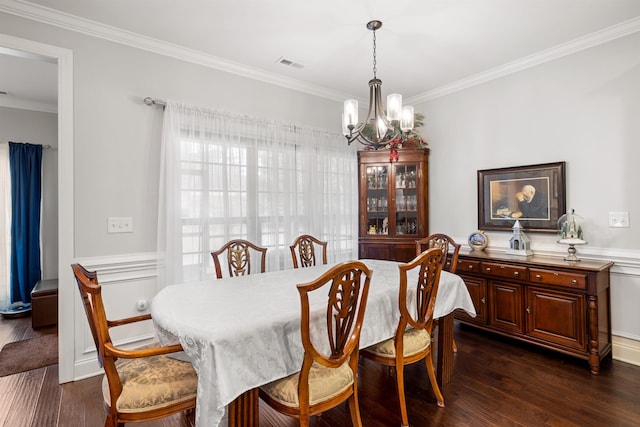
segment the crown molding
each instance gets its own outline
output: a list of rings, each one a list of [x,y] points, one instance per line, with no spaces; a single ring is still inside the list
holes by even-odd
[[[23,1],[13,0],[0,0],[0,11],[87,35],[162,55],[256,80],[320,97],[341,102],[345,99],[345,95],[322,87],[282,76],[198,51],[125,30],[86,19]]]
[[[58,111],[57,104],[42,103],[38,102],[28,101],[13,97],[9,96],[0,96],[0,107],[4,107],[18,109],[49,113],[57,114]]]
[[[20,0],[0,0],[0,11],[77,32],[166,56],[223,71],[293,90],[332,100],[341,102],[346,98],[344,94],[315,85],[282,76],[235,62],[149,37],[68,14]],[[426,102],[536,66],[634,33],[640,31],[640,16],[559,45],[437,88],[407,99],[406,103],[417,104]]]
[[[406,102],[412,104],[417,104],[430,101],[475,86],[551,61],[640,31],[640,16],[587,35],[519,59],[440,87],[410,98]]]

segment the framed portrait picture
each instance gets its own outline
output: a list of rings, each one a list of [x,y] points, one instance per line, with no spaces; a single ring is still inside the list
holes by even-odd
[[[511,230],[517,218],[520,222],[522,228],[528,231],[551,232],[556,232],[558,219],[566,212],[565,185],[565,162],[482,170],[478,170],[478,228],[484,230]]]

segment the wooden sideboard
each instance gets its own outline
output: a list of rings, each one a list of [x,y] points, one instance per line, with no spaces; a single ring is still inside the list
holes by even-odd
[[[467,324],[587,360],[593,374],[598,374],[601,360],[611,353],[610,292],[609,275],[612,262],[592,261],[567,262],[561,257],[534,256],[523,257],[480,251],[463,250],[460,253],[456,272],[463,278],[476,307],[477,317],[473,318],[464,313],[456,313],[456,319]]]

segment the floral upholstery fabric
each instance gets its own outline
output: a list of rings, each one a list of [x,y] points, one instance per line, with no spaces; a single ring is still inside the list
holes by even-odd
[[[328,368],[319,364],[314,362],[310,370],[309,377],[309,394],[310,406],[330,398],[338,394],[352,385],[354,381],[353,373],[347,362],[337,368]],[[274,399],[287,406],[294,407],[299,406],[298,393],[299,372],[261,387],[262,390],[268,394]]]
[[[117,367],[123,387],[122,392],[116,404],[119,412],[135,412],[143,410],[155,409],[181,401],[186,401],[196,397],[197,383],[197,374],[190,363],[164,355],[135,359],[118,359]],[[105,374],[102,384],[103,395],[106,402],[111,406],[108,382]]]
[[[413,329],[407,329],[404,334],[403,341],[404,356],[407,357],[424,350],[430,345],[431,340],[429,334],[423,329],[419,330]],[[395,350],[394,339],[392,338],[367,348],[366,351],[384,357],[395,358]]]

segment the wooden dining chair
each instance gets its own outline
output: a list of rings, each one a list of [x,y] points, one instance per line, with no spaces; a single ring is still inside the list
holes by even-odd
[[[102,383],[102,392],[107,416],[104,427],[124,427],[125,423],[141,422],[162,418],[175,413],[184,412],[191,416],[196,405],[197,375],[190,363],[166,355],[183,351],[181,344],[166,346],[151,346],[136,350],[125,350],[114,345],[109,332],[111,328],[151,319],[149,314],[117,320],[108,320],[104,309],[101,286],[98,282],[97,273],[88,271],[79,264],[73,264],[72,268],[76,279],[91,332],[98,354],[98,361],[105,373]]]
[[[290,247],[291,254],[294,268],[314,266],[316,265],[316,258],[315,247],[317,246],[322,249],[322,263],[327,265],[327,242],[324,242],[310,235],[305,234],[298,237]]]
[[[461,244],[455,242],[452,238],[445,234],[437,233],[416,241],[416,255],[418,255],[426,249],[435,248],[440,248],[446,256],[443,259],[443,270],[455,274],[457,267],[458,258]]]
[[[433,363],[431,339],[433,324],[433,314],[442,266],[443,252],[436,247],[423,252],[414,259],[408,263],[400,264],[400,281],[398,305],[399,305],[400,317],[394,337],[365,349],[360,353],[363,357],[384,365],[395,368],[396,384],[402,422],[403,426],[409,426],[406,405],[404,379],[404,366],[424,360],[429,378],[438,406],[444,407],[444,399],[437,382]],[[408,271],[417,270],[416,292],[415,301],[416,305],[415,310],[411,310],[407,302],[408,286]]]
[[[443,259],[443,270],[455,274],[457,268],[459,252],[461,247],[461,245],[455,242],[452,238],[445,234],[437,233],[429,236],[423,239],[416,241],[416,255],[419,255],[424,250],[432,248],[440,248],[445,256]],[[453,352],[457,352],[457,345],[454,338],[452,345]],[[439,323],[438,319],[434,319],[434,326],[437,326]]]
[[[226,252],[228,270],[231,277],[251,274],[251,252],[254,251],[261,257],[261,273],[265,273],[266,258],[267,248],[260,247],[249,241],[241,239],[235,239],[224,244],[219,250],[210,252],[213,258],[217,278],[222,278],[223,276],[220,260],[220,256]]]
[[[301,335],[304,352],[301,370],[293,375],[277,380],[260,388],[260,397],[273,408],[282,413],[299,419],[300,426],[305,427],[310,425],[310,417],[316,415],[347,401],[353,426],[362,426],[359,409],[357,375],[360,333],[362,326],[372,273],[361,261],[352,261],[336,265],[316,279],[308,283],[297,285],[301,302]],[[324,346],[318,346],[318,338],[311,335],[311,318],[326,319],[327,341]],[[312,292],[321,289],[322,295],[329,294],[325,313],[311,312],[309,299]],[[319,293],[314,300],[318,301],[322,297]],[[326,352],[318,349],[327,348]]]

